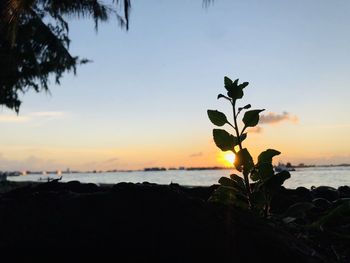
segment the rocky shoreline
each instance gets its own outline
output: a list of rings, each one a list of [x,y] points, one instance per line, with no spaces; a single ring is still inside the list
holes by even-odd
[[[252,212],[207,201],[217,186],[188,188],[175,184],[168,185],[120,183],[115,185],[98,186],[94,184],[83,184],[76,181],[65,183],[55,181],[47,183],[33,183],[17,184],[4,181],[1,186],[0,203],[0,224],[2,228],[0,236],[0,250],[25,248],[35,250],[39,245],[41,250],[48,251],[53,248],[59,248],[62,254],[72,250],[91,249],[95,252],[111,251],[130,260],[141,260],[145,262],[157,260],[164,260],[172,262],[194,262],[211,259],[223,262],[281,261],[286,262],[350,262],[350,253],[348,248],[350,244],[350,187],[344,186],[335,189],[328,187],[287,189],[282,187],[275,196],[271,206],[271,216],[267,219],[259,217]]]

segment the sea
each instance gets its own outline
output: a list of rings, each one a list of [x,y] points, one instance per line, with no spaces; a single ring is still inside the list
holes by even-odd
[[[209,186],[218,183],[219,178],[223,176],[227,177],[233,173],[239,174],[237,171],[228,169],[222,169],[218,170],[177,170],[155,171],[143,171],[96,173],[65,173],[60,175],[56,174],[32,174],[17,176],[12,176],[8,177],[8,181],[23,181],[44,182],[53,179],[57,179],[62,176],[61,181],[65,182],[77,180],[83,183],[108,184],[114,184],[122,182],[142,183],[145,182],[161,184],[166,184],[176,183],[185,186]],[[350,186],[350,166],[333,166],[329,167],[311,167],[295,168],[295,171],[291,171],[291,178],[285,181],[284,186],[292,189],[301,186],[308,188],[322,186],[330,186],[336,188],[340,186],[346,185]]]

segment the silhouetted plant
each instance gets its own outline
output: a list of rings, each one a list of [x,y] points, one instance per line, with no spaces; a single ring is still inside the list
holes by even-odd
[[[256,126],[259,121],[259,115],[264,109],[247,110],[252,106],[249,104],[237,108],[237,100],[242,98],[244,94],[243,90],[248,86],[249,82],[238,83],[238,78],[234,81],[227,77],[224,77],[224,85],[228,95],[219,94],[217,98],[222,98],[228,101],[232,105],[233,113],[233,124],[229,121],[224,113],[216,110],[207,110],[209,119],[214,125],[219,126],[229,125],[233,129],[235,136],[222,129],[213,129],[213,136],[215,144],[223,151],[232,151],[235,155],[234,167],[243,174],[243,178],[236,174],[231,174],[230,178],[226,177],[221,177],[219,181],[220,186],[213,194],[209,200],[216,201],[234,205],[240,207],[253,209],[265,215],[269,213],[270,202],[274,193],[283,183],[286,179],[290,178],[289,171],[283,171],[275,174],[272,163],[272,158],[281,153],[273,149],[268,149],[259,155],[255,163],[247,148],[244,148],[242,144],[247,137],[247,128]],[[242,120],[244,126],[240,131],[238,121],[239,115],[244,112]]]

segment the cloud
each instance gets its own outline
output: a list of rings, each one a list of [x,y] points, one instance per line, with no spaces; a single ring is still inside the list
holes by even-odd
[[[196,152],[198,153],[194,153],[188,156],[192,158],[195,157],[199,157],[203,156],[203,153],[201,152]]]
[[[8,115],[0,115],[0,123],[22,123],[30,121],[30,118],[27,116]]]
[[[22,115],[7,114],[3,115],[0,114],[0,123],[25,123],[33,121],[42,120],[48,120],[57,119],[62,117],[67,114],[65,112],[57,111],[46,111],[42,112],[33,112]]]
[[[2,171],[15,171],[15,170],[19,171],[28,170],[35,171],[62,169],[64,166],[61,164],[52,159],[43,159],[32,155],[24,159],[18,160],[9,159],[0,154],[0,166]]]
[[[264,129],[259,126],[254,126],[256,127],[252,127],[247,130],[248,133],[261,133],[263,130]]]
[[[46,111],[42,112],[33,112],[28,114],[28,115],[36,117],[60,117],[64,115],[65,115],[65,113],[60,111]]]
[[[104,163],[111,163],[119,161],[119,158],[112,158],[110,159],[109,159],[103,162]]]
[[[281,114],[271,112],[267,114],[263,114],[260,116],[260,120],[259,123],[262,124],[274,124],[279,123],[283,121],[290,121],[295,123],[298,121],[298,117],[294,115],[294,116],[287,112],[284,112]]]
[[[268,112],[270,113],[260,115],[259,122],[259,124],[276,124],[285,121],[290,121],[294,123],[296,123],[298,120],[297,116],[291,114],[287,112],[283,112],[280,114],[272,112]],[[254,126],[256,127],[251,127],[247,129],[248,133],[258,133],[258,134],[263,132],[263,128],[260,126]]]

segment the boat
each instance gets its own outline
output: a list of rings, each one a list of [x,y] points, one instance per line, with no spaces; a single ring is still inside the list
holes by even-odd
[[[40,181],[53,182],[57,182],[61,180],[62,180],[62,176],[58,177],[60,178],[54,177],[41,177],[37,180]]]
[[[278,165],[276,166],[274,166],[274,171],[276,172],[289,171],[287,172],[291,171],[295,171],[295,167],[294,169],[289,163],[286,165],[282,163],[278,163]]]

